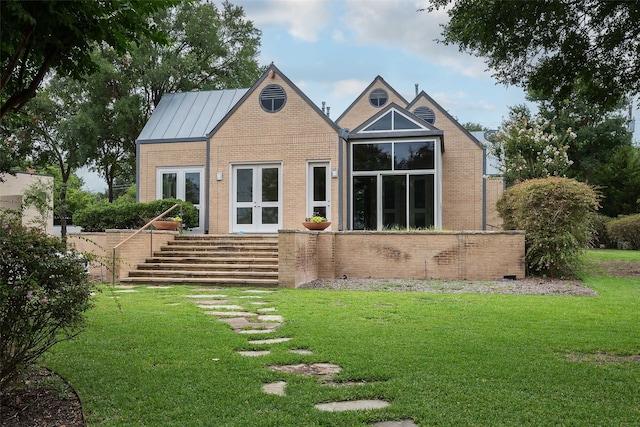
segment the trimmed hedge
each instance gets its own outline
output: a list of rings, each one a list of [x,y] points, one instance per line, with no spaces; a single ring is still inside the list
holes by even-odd
[[[631,249],[640,250],[640,214],[636,214],[613,220],[607,224],[607,231],[612,240],[621,245],[628,244]]]
[[[591,241],[592,233],[591,218],[599,206],[596,192],[588,185],[572,179],[554,177],[528,180],[507,189],[497,205],[500,214],[504,220],[504,228],[525,230],[526,255],[525,257],[529,273],[555,276],[562,275],[571,275],[579,263],[579,256]]]
[[[162,199],[144,203],[106,203],[95,205],[74,214],[73,223],[87,232],[100,232],[109,229],[137,229],[143,226],[147,221],[156,217],[178,202],[181,206],[167,214],[171,217],[180,216],[184,228],[193,228],[198,225],[199,211],[190,203],[174,199]]]

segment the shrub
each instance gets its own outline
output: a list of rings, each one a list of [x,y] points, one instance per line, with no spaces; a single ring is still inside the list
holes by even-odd
[[[612,239],[619,244],[628,244],[631,249],[640,249],[640,214],[636,214],[612,220],[607,226],[607,230]]]
[[[108,229],[136,229],[144,225],[147,221],[156,217],[178,202],[182,205],[170,212],[169,216],[179,216],[185,228],[192,228],[198,226],[199,211],[190,203],[174,199],[162,199],[144,203],[106,203],[95,205],[75,214],[73,218],[74,224],[82,227],[83,231],[94,232],[104,231]]]
[[[616,247],[616,243],[610,236],[607,230],[607,226],[613,219],[607,216],[598,213],[594,213],[590,219],[593,232],[592,241],[591,243],[593,247],[601,247],[610,249]]]
[[[91,305],[90,296],[93,288],[88,284],[85,261],[79,253],[67,250],[59,239],[43,234],[40,230],[24,228],[15,218],[1,216],[0,221],[0,245],[3,249],[0,265],[0,390],[6,390],[15,385],[22,369],[34,361],[55,343],[72,338],[79,333],[83,325],[84,313]]]
[[[580,255],[591,240],[592,232],[590,217],[599,207],[596,193],[590,186],[571,179],[554,177],[525,181],[506,190],[503,196],[498,202],[498,210],[504,221],[504,228],[526,230],[526,262],[529,273],[538,274],[547,274],[553,276],[571,273],[577,267]]]

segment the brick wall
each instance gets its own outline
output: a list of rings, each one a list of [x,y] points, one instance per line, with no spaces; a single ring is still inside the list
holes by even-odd
[[[502,229],[503,221],[499,215],[496,206],[497,201],[501,198],[504,191],[504,182],[502,177],[488,177],[486,181],[486,218],[487,230],[491,230]]]
[[[524,259],[524,232],[513,231],[497,232],[346,232],[342,233],[281,230],[279,236],[279,286],[294,287],[318,278],[337,278],[343,275],[354,278],[458,279],[479,280],[497,280],[507,276],[524,277],[525,272]]]
[[[98,259],[91,264],[89,274],[108,282],[112,280],[113,271],[113,248],[133,234],[135,230],[108,230],[103,233],[81,233],[68,235],[68,245],[81,252],[94,254]],[[139,264],[143,263],[145,259],[150,256],[152,251],[157,251],[178,233],[171,231],[143,231],[133,237],[116,249],[115,278],[126,277]]]

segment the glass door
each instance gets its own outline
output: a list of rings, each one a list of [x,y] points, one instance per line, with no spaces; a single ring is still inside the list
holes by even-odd
[[[204,233],[204,210],[201,206],[204,188],[203,183],[203,168],[199,167],[188,167],[184,168],[158,168],[157,173],[157,199],[173,198],[186,201],[192,203],[199,212],[199,219],[198,226],[189,230],[190,233],[199,234]],[[169,214],[173,216],[178,216],[177,208]]]
[[[281,225],[281,188],[280,165],[274,164],[267,165],[238,165],[233,167],[232,210],[232,232],[253,232],[268,233],[277,232]]]
[[[329,162],[308,162],[307,189],[307,217],[318,215],[323,217],[330,221],[330,168]]]

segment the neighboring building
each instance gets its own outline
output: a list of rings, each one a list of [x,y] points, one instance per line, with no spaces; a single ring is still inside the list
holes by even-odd
[[[0,211],[8,211],[21,212],[23,225],[31,227],[44,227],[44,231],[51,235],[53,231],[53,192],[54,178],[50,176],[19,172],[14,175],[7,174],[1,175],[0,188]],[[34,206],[30,206],[23,208],[23,197],[26,190],[40,184],[43,190],[50,191],[48,199],[50,203],[50,208],[46,213],[44,219],[39,211]]]
[[[273,64],[250,89],[241,89],[165,94],[137,140],[137,184],[139,201],[174,197],[192,202],[200,209],[200,226],[194,231],[215,234],[244,232],[273,233],[280,229],[301,229],[303,220],[317,212],[332,222],[331,230],[378,230],[404,228],[440,228],[452,230],[484,230],[495,211],[494,205],[488,204],[484,146],[423,91],[409,103],[381,77],[376,78],[335,122],[317,106]]]

